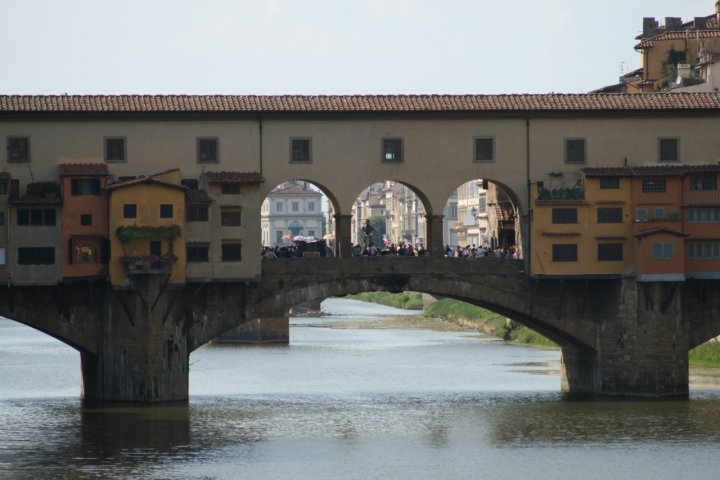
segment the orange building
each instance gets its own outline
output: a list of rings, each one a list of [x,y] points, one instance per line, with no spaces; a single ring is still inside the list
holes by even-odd
[[[107,194],[105,188],[109,176],[107,164],[61,164],[58,169],[61,182],[63,205],[62,232],[63,243],[66,247],[66,254],[64,260],[63,275],[64,279],[79,278],[103,278],[107,275],[108,241],[108,211]]]
[[[610,178],[629,178],[631,183],[631,207],[633,218],[633,233],[632,264],[638,281],[681,281],[687,278],[720,278],[720,192],[718,188],[718,177],[720,165],[682,165],[658,166],[649,166],[606,168],[588,168],[584,170],[587,176]]]
[[[180,184],[180,171],[176,169],[151,176],[144,176],[109,185],[109,224],[110,248],[109,271],[111,283],[115,286],[128,286],[132,275],[144,275],[148,274],[169,275],[169,283],[185,284],[186,250],[184,233],[185,227],[185,192],[188,188]]]

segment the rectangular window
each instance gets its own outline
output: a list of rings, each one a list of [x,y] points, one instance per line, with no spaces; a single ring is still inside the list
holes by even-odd
[[[597,257],[598,261],[623,261],[623,243],[599,243],[597,251]]]
[[[23,265],[55,265],[55,247],[18,247],[18,264]]]
[[[275,204],[275,208],[276,212],[283,212],[283,203],[281,202],[276,202]]]
[[[291,163],[309,163],[311,160],[311,140],[308,138],[292,138],[290,141],[290,158]]]
[[[658,160],[661,162],[675,162],[679,160],[679,140],[676,138],[658,138]]]
[[[5,214],[4,212],[0,212],[0,225],[5,225]]]
[[[280,244],[283,240],[284,232],[283,230],[276,230],[276,235],[275,233],[276,239],[276,244]]]
[[[242,257],[241,252],[241,242],[237,241],[223,241],[222,246],[222,258],[221,256],[223,262],[230,262],[241,261]]]
[[[402,139],[396,138],[384,138],[382,141],[382,160],[386,162],[403,162],[403,143]]]
[[[86,237],[84,238],[81,237],[77,238],[72,238],[70,242],[71,248],[71,263],[98,263],[100,260],[100,248],[101,242],[99,238]]]
[[[291,208],[292,212],[299,212],[300,210],[300,206],[299,202],[292,202],[291,204]]]
[[[565,163],[586,163],[586,144],[585,139],[565,139]]]
[[[652,252],[651,250],[652,259],[672,259],[674,256],[674,243],[656,242],[652,243]]]
[[[720,223],[720,207],[709,207],[701,208],[697,207],[688,209],[688,223]]]
[[[225,195],[234,194],[240,194],[241,192],[241,184],[239,183],[233,183],[223,182],[225,183],[221,183],[221,194]]]
[[[137,216],[137,205],[135,204],[124,204],[123,209],[123,218],[136,218]]]
[[[619,189],[619,177],[601,177],[600,180],[600,189]]]
[[[209,210],[208,205],[204,203],[188,203],[186,209],[187,207],[186,213],[187,221],[202,222],[207,222],[209,218],[208,212]]]
[[[573,262],[577,261],[577,244],[552,244],[552,261],[557,262]]]
[[[665,208],[663,207],[657,207],[653,208],[653,219],[656,220],[661,220],[665,218]]]
[[[0,182],[0,195],[4,195],[7,194],[7,182]]]
[[[7,259],[6,248],[4,247],[0,247],[0,265],[6,265]]]
[[[80,218],[80,222],[82,226],[92,226],[92,215],[90,214],[81,214]]]
[[[636,221],[643,222],[649,221],[648,220],[648,209],[646,208],[640,208],[636,209]]]
[[[30,161],[29,148],[29,137],[8,137],[7,139],[8,163],[17,163],[28,162]]]
[[[720,259],[720,242],[716,241],[695,241],[693,242],[688,242],[688,255],[690,259]]]
[[[717,176],[714,174],[700,174],[696,175],[690,175],[690,190],[698,191],[703,190],[717,190]]]
[[[241,226],[241,207],[221,207],[221,226]]]
[[[216,163],[219,161],[218,150],[218,138],[197,138],[197,163]]]
[[[315,230],[308,230],[307,233],[308,236],[313,237],[315,236]]]
[[[577,224],[577,208],[552,208],[552,224]]]
[[[666,179],[642,179],[642,193],[662,193],[666,192]]]
[[[171,204],[161,204],[160,207],[160,218],[173,218],[173,205]]]
[[[56,226],[56,213],[55,209],[18,209],[17,226]]]
[[[125,137],[106,137],[104,140],[104,149],[105,161],[108,163],[121,163],[126,162]]]
[[[490,162],[494,161],[494,138],[490,137],[479,137],[475,139],[475,153],[474,160],[477,162]]]
[[[196,244],[194,245],[186,245],[186,258],[188,263],[209,262],[209,245],[205,244]]]
[[[597,223],[622,223],[623,220],[622,215],[622,207],[602,207],[597,209]]]
[[[315,210],[315,203],[311,201],[307,203],[307,208],[308,212],[314,212]]]
[[[96,179],[71,179],[71,193],[73,196],[78,195],[100,195],[100,180],[95,178]]]

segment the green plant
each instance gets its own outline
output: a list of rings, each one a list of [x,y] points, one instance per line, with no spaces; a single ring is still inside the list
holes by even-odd
[[[119,226],[116,230],[116,234],[121,243],[126,244],[138,240],[167,240],[171,242],[182,234],[180,227],[176,225],[171,226]]]
[[[60,185],[58,182],[46,181],[41,182],[36,182],[28,184],[26,188],[26,193],[31,196],[42,197],[60,197]]]

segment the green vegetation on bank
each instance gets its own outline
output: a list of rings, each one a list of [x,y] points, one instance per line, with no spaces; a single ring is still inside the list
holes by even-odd
[[[422,294],[415,292],[392,293],[386,292],[365,292],[358,294],[349,296],[349,298],[390,306],[397,308],[412,310],[422,310],[423,308]]]
[[[715,340],[711,340],[689,351],[689,362],[693,365],[715,367],[720,367],[720,341]]]
[[[505,317],[482,308],[461,301],[445,298],[427,306],[424,310],[423,315],[429,318],[438,318],[476,330],[484,334],[500,338],[510,342],[543,347],[558,348],[555,343],[530,329],[513,322],[509,322]],[[415,292],[405,292],[397,294],[385,292],[364,292],[350,297],[360,300],[406,309],[423,309],[422,294]]]

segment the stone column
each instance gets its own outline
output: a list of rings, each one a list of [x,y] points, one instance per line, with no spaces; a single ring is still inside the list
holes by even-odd
[[[564,393],[581,394],[596,393],[596,386],[595,375],[597,370],[595,360],[596,355],[594,351],[571,344],[561,345],[561,391]]]
[[[647,396],[686,396],[688,392],[689,370],[688,363],[689,341],[689,322],[684,320],[682,309],[682,285],[676,282],[654,282],[640,283],[630,279],[623,279],[616,318],[603,321],[598,334],[597,357],[597,389],[601,394]]]
[[[188,400],[188,376],[189,360],[188,341],[183,316],[177,307],[183,295],[182,287],[172,288],[166,284],[166,275],[136,274],[131,278],[135,289],[124,291],[111,291],[105,307],[96,313],[96,321],[100,324],[97,354],[85,352],[81,353],[81,363],[83,387],[83,400],[90,402],[150,403]]]
[[[427,243],[426,248],[433,257],[442,258],[444,255],[443,232],[443,221],[444,215],[425,215],[427,232],[426,233]]]
[[[345,215],[337,214],[334,216],[335,220],[335,226],[336,230],[335,235],[335,257],[348,258],[352,256],[351,250],[352,246],[351,231],[351,227],[352,215]]]

